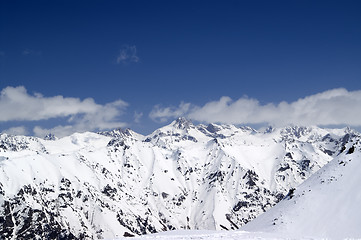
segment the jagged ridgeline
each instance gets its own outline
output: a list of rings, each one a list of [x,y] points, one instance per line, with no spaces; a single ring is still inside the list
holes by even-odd
[[[290,127],[279,129],[270,128],[263,132],[247,127],[236,127],[232,125],[194,125],[184,118],[180,118],[169,125],[159,129],[146,137],[129,130],[116,130],[98,133],[78,133],[59,139],[53,136],[42,139],[30,137],[1,134],[0,139],[0,235],[2,239],[55,239],[112,238],[158,232],[176,229],[237,229],[267,210],[285,197],[289,190],[297,186],[344,150],[347,143],[355,138],[359,138],[359,134],[349,129],[329,130],[312,127]]]

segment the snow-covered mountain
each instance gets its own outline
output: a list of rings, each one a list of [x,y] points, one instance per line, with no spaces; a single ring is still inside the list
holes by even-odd
[[[242,228],[244,231],[269,233],[292,238],[308,237],[319,238],[346,239],[361,239],[361,192],[360,188],[361,184],[361,138],[356,138],[349,141],[342,150],[344,151],[316,173],[295,189],[292,189],[283,201]]]
[[[159,129],[147,136],[143,136],[128,129],[97,133],[78,133],[59,139],[52,136],[43,139],[21,136],[0,135],[0,236],[5,239],[18,239],[43,238],[52,239],[113,238],[179,229],[237,229],[273,206],[287,195],[291,189],[296,187],[326,164],[349,148],[349,143],[359,138],[359,134],[349,129],[330,130],[313,127],[290,127],[279,129],[270,128],[261,132],[248,127],[236,127],[232,125],[195,125],[181,117],[169,125]]]

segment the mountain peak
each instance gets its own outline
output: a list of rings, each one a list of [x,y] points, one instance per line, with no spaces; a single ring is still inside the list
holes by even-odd
[[[184,129],[182,130],[188,129],[193,125],[192,121],[184,117],[180,117],[178,118],[174,121],[172,122],[172,126],[173,126],[178,129]]]
[[[48,134],[44,137],[44,140],[52,140],[53,141],[58,139],[54,134],[50,133]]]
[[[124,129],[120,128],[118,128],[108,131],[98,132],[98,134],[106,136],[118,138],[121,137],[131,136],[132,135],[131,131],[132,132],[129,128]]]

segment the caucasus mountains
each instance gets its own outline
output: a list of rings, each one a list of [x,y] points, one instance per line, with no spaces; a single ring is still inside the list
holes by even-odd
[[[286,227],[300,235],[303,229],[311,229],[317,220],[319,224],[333,217],[332,228],[346,219],[331,215],[329,208],[334,203],[339,204],[339,212],[348,211],[349,204],[356,205],[352,198],[360,200],[360,191],[356,189],[349,202],[340,202],[336,190],[326,190],[334,186],[341,189],[350,187],[360,169],[353,154],[360,154],[359,145],[360,134],[350,129],[326,129],[294,126],[276,129],[270,127],[264,131],[258,131],[249,127],[238,127],[231,125],[204,124],[196,125],[182,117],[170,124],[155,131],[146,137],[127,129],[96,133],[78,133],[59,139],[50,135],[46,139],[0,134],[0,239],[83,239],[116,238],[183,229],[236,230],[248,223],[244,228],[256,231],[277,231]],[[249,222],[271,208],[273,209],[254,221]],[[301,205],[295,213],[290,210],[297,205]],[[343,167],[348,170],[344,173],[336,169]],[[322,213],[312,208],[320,205]],[[314,214],[304,215],[310,208]],[[344,179],[338,180],[342,174],[348,174]],[[329,199],[330,191],[335,199]],[[293,220],[293,214],[301,216]],[[307,184],[299,186],[308,178]],[[322,175],[322,171],[327,171],[327,175]],[[310,230],[309,235],[317,234]],[[337,181],[337,185],[329,183]]]

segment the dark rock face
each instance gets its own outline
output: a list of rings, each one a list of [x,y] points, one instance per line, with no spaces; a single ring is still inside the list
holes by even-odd
[[[353,146],[351,146],[348,151],[347,154],[351,154],[355,151],[355,147]]]
[[[26,202],[24,195],[28,193],[21,192],[18,197],[9,201],[4,201],[2,206],[4,215],[0,217],[0,235],[5,239],[11,239],[14,235],[18,239],[57,239],[77,239],[71,232],[69,228],[57,220],[56,215],[44,209],[32,209]],[[81,238],[80,234],[77,238]]]

